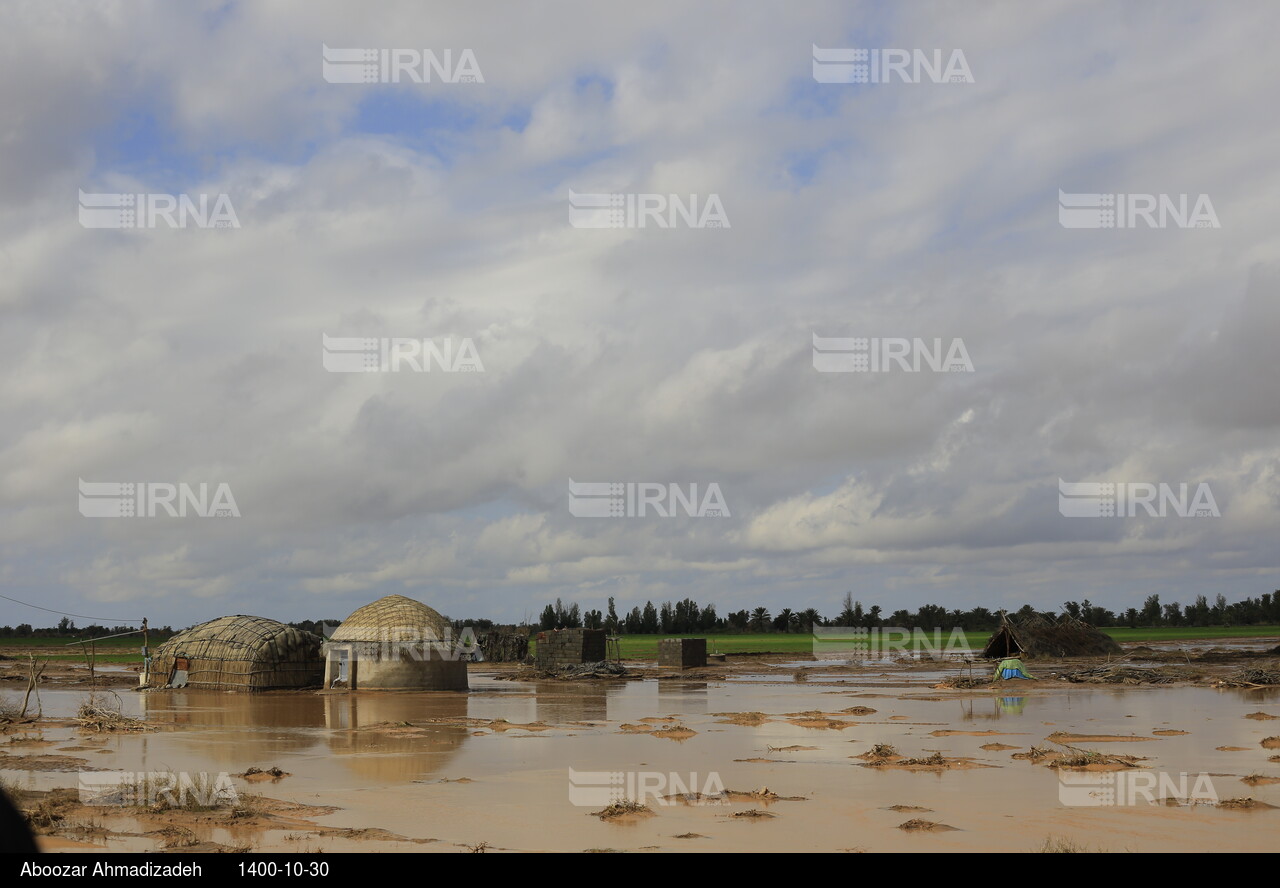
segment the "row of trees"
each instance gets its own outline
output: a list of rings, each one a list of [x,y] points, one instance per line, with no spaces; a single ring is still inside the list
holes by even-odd
[[[16,626],[0,626],[0,638],[45,638],[90,639],[129,632],[137,630],[138,626],[118,626],[110,627],[94,624],[77,628],[74,622],[64,616],[56,627],[35,628],[31,624],[23,623]],[[166,626],[161,628],[151,627],[149,631],[149,639],[153,641],[166,639],[176,633],[171,627]]]
[[[814,626],[942,629],[991,630],[999,624],[1000,614],[981,606],[966,610],[927,604],[914,611],[900,609],[886,615],[878,604],[866,608],[848,592],[838,613],[826,619],[813,607],[799,612],[785,607],[775,617],[765,606],[718,616],[714,605],[699,606],[692,598],[656,606],[649,600],[620,617],[613,598],[609,598],[607,613],[596,609],[583,612],[575,602],[566,606],[559,597],[541,612],[538,629],[579,628],[604,629],[612,634],[668,634],[770,632],[811,632]],[[1280,624],[1280,591],[1229,604],[1220,593],[1211,606],[1203,594],[1184,607],[1178,602],[1161,604],[1158,594],[1147,597],[1142,608],[1131,608],[1118,613],[1086,600],[1065,602],[1061,612],[1099,627],[1193,627]],[[1059,612],[1037,610],[1028,604],[1011,614],[1019,619],[1036,615],[1057,619]]]
[[[1223,594],[1217,594],[1212,606],[1204,595],[1196,596],[1194,603],[1184,606],[1177,602],[1162,605],[1158,594],[1147,596],[1141,609],[1131,608],[1118,615],[1104,608],[1092,606],[1086,598],[1082,603],[1066,602],[1063,606],[1065,612],[1099,626],[1127,626],[1131,627],[1184,626],[1194,627],[1255,625],[1280,623],[1280,589],[1275,593],[1264,593],[1257,598],[1248,598],[1229,604]]]
[[[775,615],[763,606],[719,616],[714,605],[700,606],[691,598],[655,606],[650,600],[619,616],[614,598],[609,598],[606,613],[596,609],[584,611],[575,603],[565,605],[560,598],[543,609],[536,627],[541,630],[579,627],[604,629],[611,634],[653,634],[811,632],[814,626],[925,629],[994,630],[1000,615],[982,606],[963,611],[930,604],[913,611],[900,609],[886,615],[878,604],[866,608],[847,592],[839,612],[827,619],[812,607],[798,612],[785,607]],[[1197,596],[1192,604],[1162,603],[1157,593],[1146,598],[1142,607],[1116,612],[1088,601],[1065,601],[1061,612],[1099,627],[1194,627],[1280,624],[1280,590],[1230,603],[1219,593],[1211,605],[1204,595]],[[56,627],[34,628],[30,623],[0,627],[0,638],[96,638],[130,631],[136,627],[91,625],[79,628],[65,616]],[[489,619],[453,621],[455,631],[465,626],[484,632],[496,627]],[[1055,619],[1060,612],[1035,610],[1029,603],[1012,614],[1016,619],[1036,615]],[[305,620],[290,625],[325,636],[323,621]],[[174,635],[173,628],[150,628],[150,640],[153,645]]]

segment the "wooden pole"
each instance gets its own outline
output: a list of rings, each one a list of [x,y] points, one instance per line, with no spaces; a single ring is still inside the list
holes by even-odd
[[[34,655],[29,654],[29,670],[28,683],[21,713],[19,717],[24,719],[27,715],[31,693],[35,688],[47,664],[43,662],[39,663],[35,660]],[[38,691],[37,692],[37,700],[39,700]]]
[[[89,649],[84,642],[81,642],[82,654],[85,658],[87,667],[89,668],[91,680],[91,691],[93,687],[93,665],[90,656]]]
[[[149,638],[147,617],[144,617],[141,624],[143,639],[142,653],[143,659],[143,675],[149,687],[150,681],[149,673],[150,669],[150,660],[148,638]]]

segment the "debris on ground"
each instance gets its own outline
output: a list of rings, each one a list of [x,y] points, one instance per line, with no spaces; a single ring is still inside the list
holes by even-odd
[[[737,818],[754,819],[773,818],[778,815],[756,809],[750,809],[734,813],[732,817]]]
[[[1074,683],[1119,684],[1139,685],[1144,684],[1169,684],[1182,681],[1192,681],[1201,677],[1202,673],[1190,668],[1173,666],[1160,666],[1149,668],[1134,667],[1117,664],[1108,664],[1060,674],[1058,679]]]
[[[630,800],[624,800],[610,804],[600,811],[592,812],[592,816],[596,816],[603,821],[607,821],[626,818],[654,816],[654,812],[647,806]]]
[[[626,668],[622,663],[615,661],[600,661],[548,669],[525,668],[515,672],[496,676],[500,680],[524,681],[549,679],[558,680],[609,679],[622,678],[640,678],[641,673]]]
[[[1146,761],[1145,757],[1105,753],[1095,750],[1088,750],[1058,742],[1069,751],[1051,762],[1046,766],[1052,769],[1080,769],[1103,770],[1135,768],[1140,761]]]
[[[236,775],[244,779],[254,782],[261,781],[270,779],[274,782],[286,777],[291,776],[290,772],[286,772],[276,766],[265,769],[256,767],[251,767],[241,774]]]
[[[1235,688],[1263,687],[1280,685],[1280,670],[1272,669],[1253,668],[1238,670],[1227,677],[1215,683],[1214,687]]]
[[[1276,807],[1267,803],[1250,798],[1236,798],[1220,801],[1216,806],[1224,809],[1243,810],[1254,810],[1271,809]]]
[[[948,764],[948,760],[943,756],[941,752],[935,752],[931,755],[924,758],[908,758],[896,763],[902,765],[943,765]]]
[[[149,728],[144,721],[123,714],[118,708],[108,705],[103,705],[90,702],[84,704],[79,708],[75,721],[82,727],[98,733],[105,732],[121,732],[144,731]]]
[[[906,831],[954,831],[957,829],[946,824],[920,819],[911,819],[899,825],[897,828]]]

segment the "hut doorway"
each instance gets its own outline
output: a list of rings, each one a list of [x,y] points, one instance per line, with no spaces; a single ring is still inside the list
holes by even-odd
[[[176,657],[174,661],[174,667],[168,684],[174,688],[183,688],[187,686],[188,680],[189,660],[185,657]]]
[[[329,688],[345,688],[349,690],[355,688],[358,659],[354,656],[351,646],[334,646],[330,648],[327,675]]]

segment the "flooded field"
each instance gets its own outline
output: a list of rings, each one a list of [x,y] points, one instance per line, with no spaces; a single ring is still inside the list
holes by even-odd
[[[1280,688],[1242,689],[1057,685],[1042,681],[992,690],[936,690],[930,671],[872,673],[808,672],[798,663],[750,664],[718,679],[640,678],[622,681],[509,681],[481,668],[471,674],[471,692],[225,694],[182,690],[144,694],[118,689],[124,713],[144,719],[151,731],[93,734],[66,720],[88,696],[84,690],[44,690],[41,697],[49,722],[1,736],[0,775],[9,786],[38,793],[76,786],[78,772],[90,769],[244,774],[249,768],[279,768],[287,777],[232,778],[250,813],[149,811],[68,806],[62,825],[41,838],[49,850],[163,848],[178,826],[188,848],[232,847],[268,851],[387,849],[453,852],[482,845],[488,850],[756,851],[761,850],[1035,850],[1051,835],[1098,850],[1273,850],[1280,829],[1279,750],[1265,745],[1280,729]],[[1141,771],[1149,774],[1158,805],[1141,797],[1096,803],[1078,787],[1113,790]],[[651,810],[609,819],[598,817],[612,781]],[[1084,750],[1076,784],[1064,787],[1056,757]],[[1213,803],[1248,797],[1256,804],[1238,809]],[[693,792],[705,798],[666,798]]]

